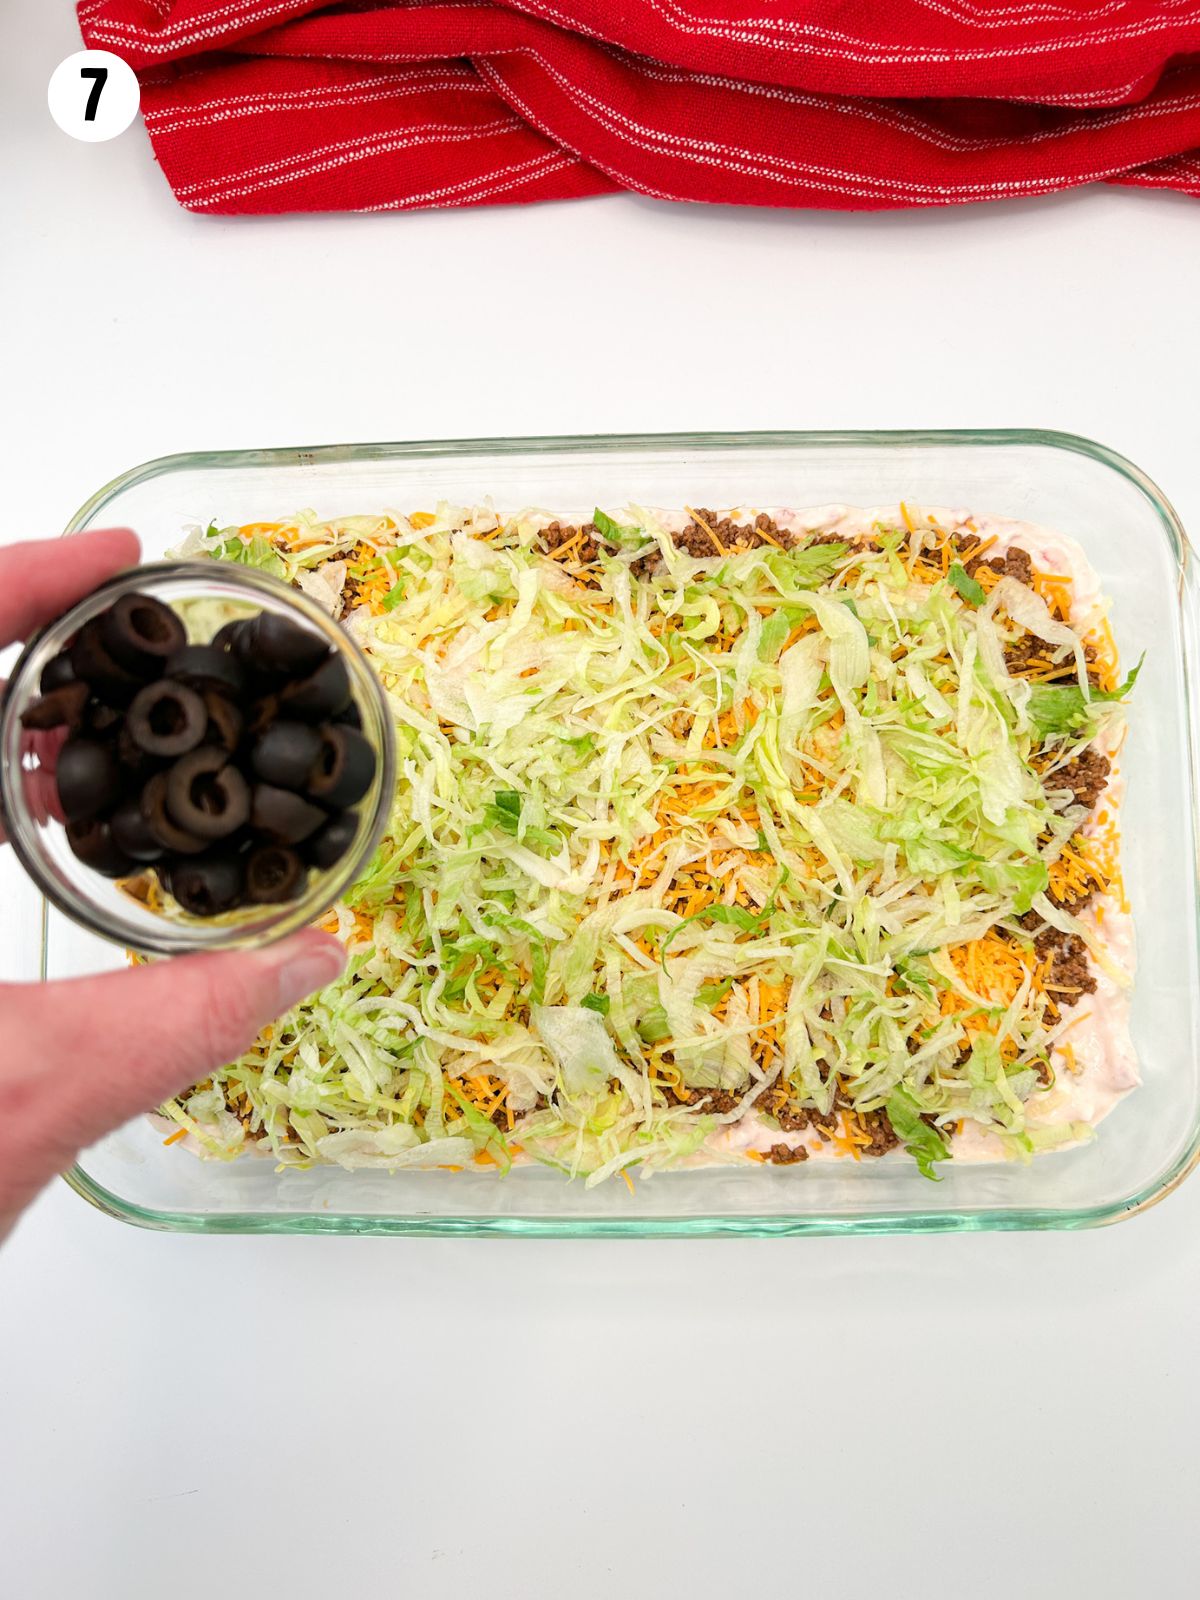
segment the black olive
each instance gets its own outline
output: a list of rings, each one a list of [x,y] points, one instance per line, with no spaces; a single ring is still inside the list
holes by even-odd
[[[181,907],[190,914],[202,917],[215,915],[230,909],[241,901],[243,886],[243,860],[232,851],[222,849],[213,851],[174,866],[169,877],[170,891]]]
[[[262,696],[276,692],[287,679],[287,674],[271,667],[258,656],[253,647],[251,630],[253,619],[240,624],[230,646],[231,654],[243,671],[249,695]]]
[[[101,641],[111,657],[124,669],[144,679],[158,674],[166,660],[186,646],[186,630],[179,616],[167,606],[153,597],[136,593],[120,596],[99,619]]]
[[[119,878],[129,876],[137,871],[137,863],[121,850],[113,836],[109,823],[100,820],[92,819],[87,821],[68,824],[66,828],[67,841],[77,859],[106,877]]]
[[[292,845],[306,839],[325,821],[326,813],[298,795],[271,785],[261,783],[254,786],[252,801],[251,822],[253,827],[267,839],[279,844]]]
[[[173,655],[167,663],[166,676],[198,690],[216,690],[236,697],[244,691],[245,677],[239,664],[228,651],[209,645],[187,645]]]
[[[28,730],[42,730],[65,726],[74,731],[81,725],[90,695],[88,685],[78,682],[69,682],[61,687],[44,694],[28,706],[21,716],[21,725]]]
[[[309,774],[321,754],[322,742],[318,732],[304,723],[278,719],[255,742],[251,755],[251,763],[255,774],[266,783],[293,790],[304,790]]]
[[[93,700],[88,706],[84,715],[84,725],[89,735],[104,740],[111,740],[124,730],[125,717],[122,712],[99,701]]]
[[[207,848],[209,840],[191,833],[176,824],[167,811],[166,802],[167,773],[159,771],[146,783],[141,795],[141,809],[152,834],[165,849],[184,855],[198,854]]]
[[[279,698],[274,694],[267,694],[251,703],[248,712],[244,731],[249,738],[256,738],[268,729],[279,715]]]
[[[210,717],[203,700],[195,690],[166,680],[160,680],[141,689],[130,707],[126,722],[130,738],[136,746],[152,756],[177,757],[196,747],[204,737]]]
[[[311,797],[330,807],[341,809],[351,806],[367,792],[374,777],[376,761],[373,749],[362,735],[349,727],[337,725],[327,725],[320,730],[321,742],[320,753],[309,774],[308,791]]]
[[[86,738],[71,738],[64,744],[57,757],[56,784],[64,815],[68,822],[79,823],[99,815],[114,806],[121,798],[123,786],[122,773],[115,753],[110,746]]]
[[[151,774],[161,769],[165,762],[165,758],[160,758],[145,751],[133,739],[127,722],[123,722],[120,727],[115,746],[118,759],[129,774],[129,778],[135,788],[143,784]]]
[[[239,635],[246,625],[247,619],[236,619],[223,625],[211,639],[211,647],[225,651],[236,650],[236,643]]]
[[[330,652],[330,646],[319,633],[287,617],[271,612],[264,611],[249,621],[237,644],[239,657],[245,665],[286,677],[302,677],[315,671]]]
[[[77,679],[87,682],[99,698],[113,705],[127,705],[142,685],[142,680],[116,662],[105,647],[101,635],[101,618],[92,618],[80,631],[70,648],[70,663]]]
[[[245,873],[246,896],[251,902],[263,904],[282,903],[296,898],[305,886],[307,869],[296,851],[277,845],[266,845],[252,851],[246,860]]]
[[[309,721],[324,721],[333,719],[344,710],[351,698],[351,689],[348,671],[340,654],[333,653],[307,678],[288,684],[281,693],[281,706],[285,714]]]
[[[164,855],[163,846],[155,836],[142,812],[139,799],[133,798],[123,802],[112,815],[109,825],[113,841],[124,854],[135,862],[146,863],[157,861]]]
[[[233,703],[222,694],[208,689],[203,696],[208,716],[208,725],[206,733],[206,742],[215,744],[231,753],[236,749],[241,738],[243,726],[242,714]]]
[[[250,792],[245,779],[237,767],[230,764],[228,752],[218,747],[204,745],[181,758],[166,775],[166,811],[173,822],[195,836],[206,839],[224,839],[245,823],[250,813]]]
[[[50,660],[43,669],[39,681],[39,687],[42,694],[46,694],[76,681],[75,673],[71,663],[69,650],[64,650]]]
[[[305,854],[312,863],[323,869],[328,869],[344,856],[355,840],[358,828],[358,816],[353,812],[342,812],[332,817],[324,827],[310,837],[305,846]]]
[[[363,725],[361,713],[357,702],[352,699],[341,713],[332,719],[336,724],[349,726],[361,731]]]

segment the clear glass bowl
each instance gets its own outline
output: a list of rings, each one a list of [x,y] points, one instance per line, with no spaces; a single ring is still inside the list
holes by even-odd
[[[575,517],[624,500],[661,505],[897,503],[962,506],[1048,524],[1080,541],[1113,599],[1114,632],[1126,662],[1148,650],[1130,718],[1124,871],[1138,932],[1140,956],[1132,1019],[1144,1080],[1084,1146],[1021,1165],[962,1165],[931,1184],[910,1163],[837,1161],[692,1171],[588,1189],[545,1170],[383,1173],[325,1168],[278,1173],[266,1158],[206,1164],[173,1147],[143,1118],[86,1152],[68,1179],[79,1193],[110,1214],[145,1226],[188,1231],[486,1234],[562,1236],[844,1233],[1080,1227],[1114,1221],[1162,1199],[1196,1165],[1200,1151],[1200,1083],[1197,885],[1197,599],[1193,558],[1179,521],[1161,493],[1134,465],[1102,447],[1069,435],[1015,432],[774,434],[417,443],[180,456],[140,466],[96,494],[73,526],[121,523],[138,528],[152,553],[176,542],[186,522],[267,520],[309,506],[322,516],[492,499],[504,511],[535,504]],[[41,963],[48,977],[73,975],[116,960],[109,948],[51,911]]]
[[[54,907],[92,933],[124,947],[158,955],[258,946],[307,925],[332,905],[359,876],[383,836],[395,784],[394,726],[381,684],[359,646],[308,596],[257,570],[208,560],[164,562],[133,568],[110,579],[33,638],[17,661],[0,713],[0,802],[12,846],[28,875]],[[167,919],[122,891],[115,882],[83,864],[71,851],[64,827],[31,802],[38,775],[25,764],[31,740],[21,725],[22,712],[38,697],[40,673],[86,623],[126,593],[145,593],[175,608],[198,602],[216,602],[235,616],[269,611],[292,619],[318,632],[345,660],[364,735],[376,751],[376,771],[370,790],[359,805],[357,834],[351,848],[331,869],[311,872],[304,893],[295,901],[273,906],[249,906],[216,919]]]

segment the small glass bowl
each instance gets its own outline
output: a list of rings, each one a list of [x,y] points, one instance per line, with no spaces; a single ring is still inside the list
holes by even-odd
[[[382,685],[355,640],[307,595],[258,570],[213,561],[157,563],[131,569],[109,580],[30,640],[15,667],[0,712],[0,808],[12,847],[26,872],[50,903],[92,932],[136,951],[160,955],[260,946],[313,922],[347,891],[361,874],[384,833],[395,788],[394,726]],[[331,869],[311,871],[305,891],[298,899],[276,906],[248,906],[212,919],[165,915],[142,904],[114,882],[80,862],[69,847],[64,826],[47,814],[47,778],[37,764],[37,739],[22,727],[21,715],[38,696],[41,671],[90,619],[130,592],[146,593],[175,608],[213,601],[232,617],[266,611],[289,617],[319,632],[345,661],[364,736],[376,752],[376,772],[370,789],[358,806],[358,830],[352,846]]]

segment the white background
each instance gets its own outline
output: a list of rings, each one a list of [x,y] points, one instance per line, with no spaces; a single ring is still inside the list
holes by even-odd
[[[1196,1590],[1200,1178],[1159,1208],[1118,1228],[1072,1236],[618,1243],[171,1238],[122,1228],[55,1185],[0,1254],[0,1592],[14,1600],[331,1594],[627,1597],[784,1592],[825,1596],[1193,1596]],[[487,434],[689,428],[1036,425],[1080,431],[1125,451],[1161,483],[1193,530],[1199,527],[1200,205],[1165,194],[1107,190],[970,211],[868,217],[671,208],[626,197],[516,210],[234,222],[192,218],[174,204],[138,123],[111,145],[75,144],[49,121],[45,82],[79,40],[65,4],[8,0],[0,59],[4,539],[57,532],[89,492],[137,461],[180,449]],[[0,910],[0,974],[32,960],[32,928]]]

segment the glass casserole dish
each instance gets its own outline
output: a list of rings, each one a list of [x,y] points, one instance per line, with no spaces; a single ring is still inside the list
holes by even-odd
[[[135,468],[93,497],[71,527],[128,524],[140,531],[148,560],[161,557],[192,523],[241,523],[311,509],[323,517],[491,498],[502,512],[536,504],[565,517],[586,518],[595,504],[695,505],[951,504],[1046,525],[1081,543],[1111,598],[1117,642],[1127,665],[1148,649],[1130,718],[1123,863],[1140,944],[1132,1023],[1144,1081],[1084,1145],[1029,1164],[948,1165],[942,1182],[930,1183],[908,1162],[824,1161],[793,1168],[754,1166],[662,1173],[629,1189],[613,1182],[589,1190],[541,1167],[518,1167],[502,1179],[493,1172],[276,1171],[271,1161],[203,1162],[164,1144],[147,1118],[131,1124],[84,1154],[68,1179],[80,1194],[111,1214],[145,1226],[190,1231],[501,1233],[556,1236],[887,1231],[1082,1226],[1111,1221],[1151,1204],[1180,1182],[1200,1158],[1200,1054],[1197,1050],[1196,732],[1190,679],[1195,670],[1196,608],[1191,553],[1177,518],[1158,490],[1129,462],[1090,442],[1061,434],[998,432],[657,436],[372,445],[177,456]],[[116,965],[121,957],[52,912],[45,912],[41,966],[50,979]]]

